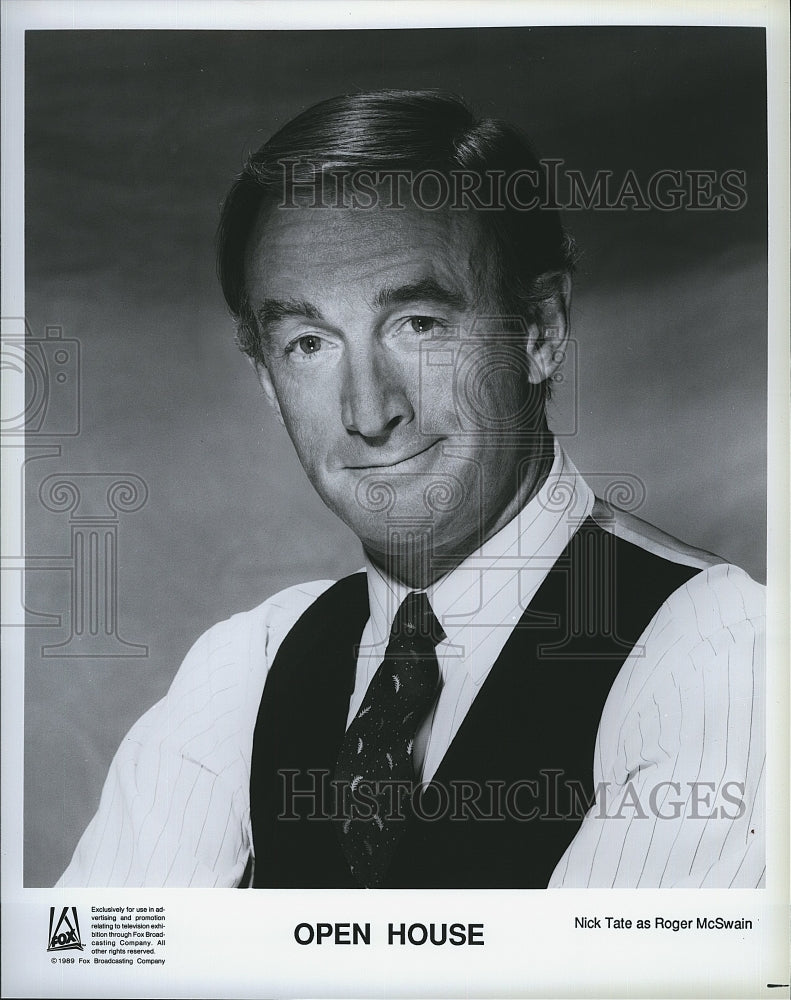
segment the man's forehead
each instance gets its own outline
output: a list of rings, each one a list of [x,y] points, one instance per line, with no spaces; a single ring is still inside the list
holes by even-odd
[[[268,293],[274,285],[301,283],[312,276],[327,281],[379,280],[391,284],[396,274],[403,274],[404,279],[424,273],[467,285],[473,277],[471,259],[480,239],[478,224],[471,213],[446,210],[431,212],[414,207],[394,208],[303,207],[285,208],[267,207],[260,213],[247,248],[245,266],[247,287],[251,297],[266,288]]]

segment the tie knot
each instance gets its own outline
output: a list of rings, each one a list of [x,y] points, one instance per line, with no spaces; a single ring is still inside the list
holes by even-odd
[[[435,616],[425,592],[410,592],[402,603],[395,616],[390,635],[390,639],[412,639],[417,637],[430,640],[433,646],[444,640],[446,635],[441,625]]]

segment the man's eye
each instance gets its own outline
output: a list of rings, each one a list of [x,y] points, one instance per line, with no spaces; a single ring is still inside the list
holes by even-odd
[[[321,353],[322,357],[328,353],[326,349],[333,345],[327,343],[323,337],[317,334],[305,334],[290,341],[284,348],[284,356],[290,357],[293,363],[300,363],[313,360]]]
[[[412,329],[415,333],[422,334],[430,332],[438,325],[438,321],[432,317],[428,316],[414,316],[409,318],[409,323]]]
[[[314,335],[305,335],[297,340],[294,345],[300,353],[307,355],[311,355],[316,353],[321,350],[322,343],[320,338]]]

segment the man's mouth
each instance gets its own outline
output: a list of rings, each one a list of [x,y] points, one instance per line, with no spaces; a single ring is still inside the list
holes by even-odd
[[[347,465],[346,468],[359,471],[382,470],[397,470],[430,451],[441,443],[441,438],[422,448],[408,453],[383,460],[381,456],[363,463],[351,465]]]

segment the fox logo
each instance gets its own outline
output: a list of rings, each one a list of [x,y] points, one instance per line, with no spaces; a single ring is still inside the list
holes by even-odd
[[[84,947],[81,941],[78,917],[76,907],[63,907],[57,923],[55,923],[56,907],[50,907],[48,947],[47,952],[63,951],[76,949],[82,951]]]

